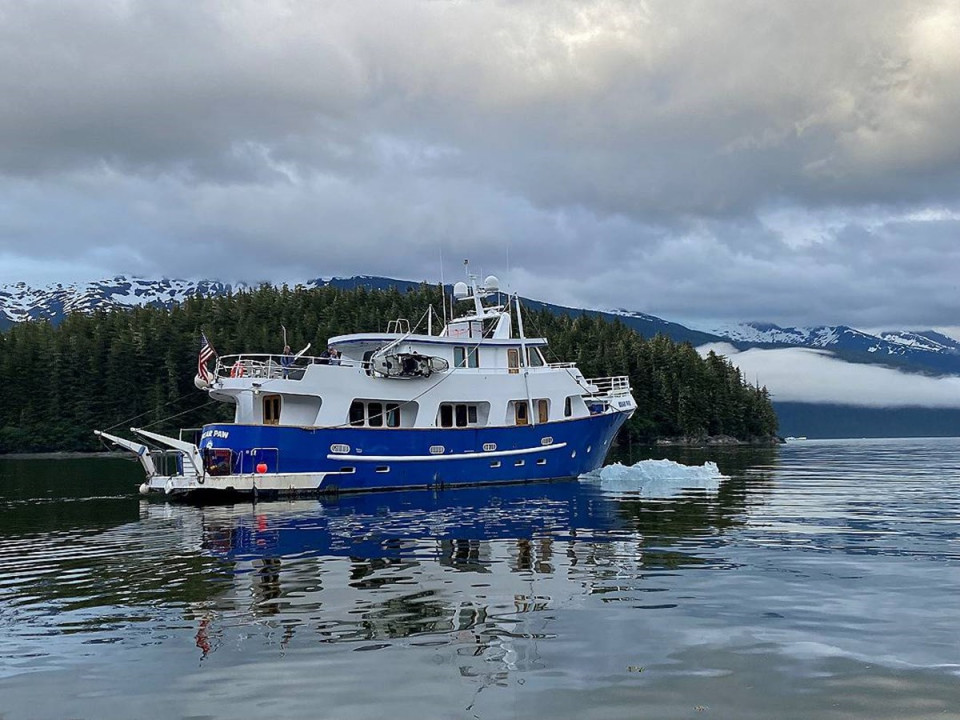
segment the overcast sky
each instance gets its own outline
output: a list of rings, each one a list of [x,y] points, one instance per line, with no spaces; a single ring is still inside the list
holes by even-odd
[[[952,2],[589,1],[343,1],[5,0],[0,10],[0,283],[89,280],[119,274],[275,282],[360,273],[434,280],[458,278],[464,258],[526,295],[573,305],[638,310],[681,322],[739,321],[919,328],[957,324],[960,300],[960,3]]]

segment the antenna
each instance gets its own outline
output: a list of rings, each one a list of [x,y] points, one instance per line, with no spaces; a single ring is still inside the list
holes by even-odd
[[[443,263],[442,240],[440,241],[440,271],[441,291],[442,299],[441,303],[443,308],[444,329],[447,325],[447,312],[444,280],[443,267]]]

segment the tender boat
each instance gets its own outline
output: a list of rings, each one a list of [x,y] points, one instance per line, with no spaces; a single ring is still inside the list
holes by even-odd
[[[433,309],[425,314],[427,328],[422,334],[405,320],[391,321],[387,333],[355,333],[329,339],[333,357],[305,355],[310,346],[296,355],[247,354],[217,357],[212,373],[206,363],[215,356],[208,343],[201,352],[196,382],[211,398],[235,405],[234,422],[206,424],[192,440],[184,430],[177,439],[139,428],[130,428],[142,443],[96,430],[99,436],[137,455],[148,477],[140,492],[181,496],[237,493],[268,496],[475,485],[569,478],[600,468],[618,429],[637,409],[627,376],[586,379],[572,362],[546,362],[546,339],[525,337],[519,300],[516,296],[499,305],[499,281],[492,275],[481,283],[471,276],[453,287],[455,300],[472,303],[469,311],[433,333]]]

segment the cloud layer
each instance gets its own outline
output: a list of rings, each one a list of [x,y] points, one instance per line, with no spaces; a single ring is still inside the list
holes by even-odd
[[[517,289],[554,301],[640,310],[676,319],[718,319],[927,327],[957,321],[960,218],[960,7],[954,2],[640,2],[549,0],[489,3],[397,0],[392,2],[77,0],[49,3],[9,0],[0,14],[0,281],[114,273],[279,280],[365,272],[412,278],[438,278],[441,248],[452,272],[462,257],[510,277]]]
[[[931,377],[901,372],[887,367],[850,363],[837,359],[830,352],[800,348],[789,348],[769,350],[751,349],[741,352],[725,342],[701,346],[698,350],[704,356],[711,350],[726,357],[739,368],[748,382],[766,385],[774,401],[789,402],[823,403],[872,407],[907,407],[960,408],[960,377]]]

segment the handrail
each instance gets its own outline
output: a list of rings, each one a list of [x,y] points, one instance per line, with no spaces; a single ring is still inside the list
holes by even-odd
[[[219,356],[214,371],[217,378],[232,378],[283,379],[299,380],[303,378],[305,369],[312,365],[335,365],[363,369],[370,368],[372,363],[341,357],[332,362],[330,358],[315,356],[301,356],[284,365],[282,355],[266,353],[243,354]],[[587,395],[621,395],[630,393],[629,376],[612,376],[585,380],[583,384],[597,387]],[[468,374],[517,374],[518,368],[484,366],[478,367],[451,367],[448,372]],[[532,374],[577,368],[575,362],[556,362],[538,366],[527,366],[521,369]]]
[[[231,378],[250,377],[268,379],[284,379],[301,380],[307,366],[314,364],[327,365],[339,365],[355,367],[363,367],[370,364],[339,357],[335,358],[316,356],[301,356],[297,357],[263,353],[242,354],[219,356],[214,371],[215,376],[221,378]]]
[[[595,387],[595,391],[588,393],[588,397],[609,397],[629,395],[631,390],[629,376],[612,376],[608,377],[587,379],[587,383]]]

